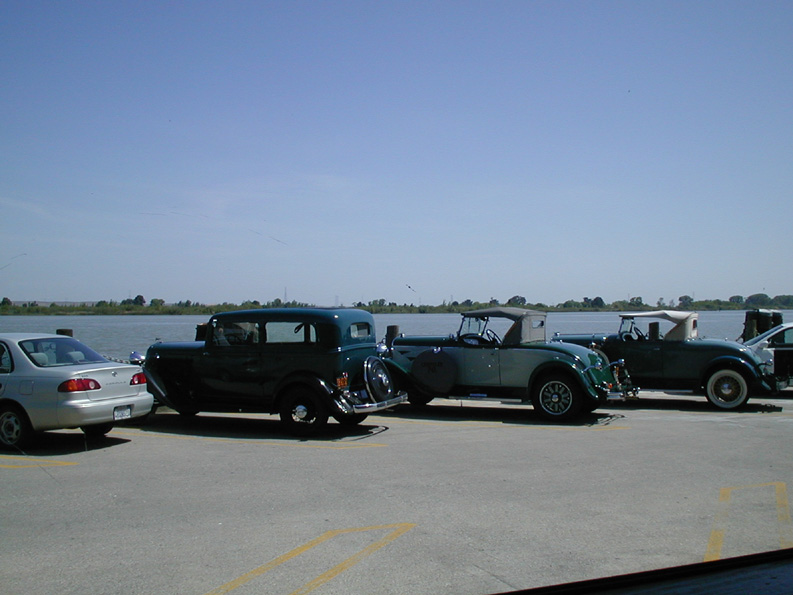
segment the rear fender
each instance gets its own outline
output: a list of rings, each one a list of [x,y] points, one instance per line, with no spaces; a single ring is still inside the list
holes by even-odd
[[[318,394],[327,403],[332,407],[332,411],[337,410],[342,413],[346,413],[339,403],[339,393],[337,389],[323,380],[317,377],[307,373],[300,373],[286,377],[279,383],[274,392],[275,396],[272,403],[271,413],[277,413],[280,409],[280,405],[283,398],[293,388],[297,386],[303,386],[308,388]]]
[[[704,371],[700,381],[700,386],[704,387],[711,375],[719,370],[726,369],[732,370],[739,373],[751,384],[753,383],[758,384],[766,390],[773,390],[772,386],[766,382],[767,379],[757,367],[757,366],[743,358],[732,356],[722,356],[711,361]]]
[[[414,388],[414,384],[408,371],[402,366],[390,358],[381,358],[386,367],[396,387],[397,391],[410,391],[411,388]]]

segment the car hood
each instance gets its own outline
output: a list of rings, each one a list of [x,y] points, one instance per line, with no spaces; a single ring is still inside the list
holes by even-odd
[[[441,336],[400,336],[395,338],[393,342],[394,345],[406,345],[428,347],[440,347],[457,344],[454,335],[443,335]]]
[[[148,349],[148,353],[164,353],[175,354],[180,352],[191,353],[201,349],[206,345],[203,341],[183,341],[179,342],[162,342],[151,345]]]
[[[555,333],[552,339],[553,342],[565,342],[567,341],[581,345],[595,342],[602,343],[608,339],[616,339],[619,335],[612,333],[597,333],[575,334],[567,334]]]
[[[545,342],[522,344],[521,347],[534,347],[553,350],[562,353],[566,353],[577,357],[586,363],[590,363],[590,356],[595,353],[589,348],[579,344],[571,343],[560,341],[554,341],[552,342]]]

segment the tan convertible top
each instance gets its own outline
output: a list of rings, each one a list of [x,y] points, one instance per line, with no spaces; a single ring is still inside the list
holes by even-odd
[[[546,340],[545,312],[511,307],[494,307],[466,312],[461,315],[465,318],[505,318],[515,321],[505,335],[502,342],[503,345],[511,345]]]
[[[675,323],[674,327],[664,335],[664,340],[675,340],[679,341],[697,337],[698,333],[697,326],[698,316],[698,312],[687,312],[664,310],[635,313],[624,313],[619,315],[623,319],[646,318],[653,318],[665,320]]]

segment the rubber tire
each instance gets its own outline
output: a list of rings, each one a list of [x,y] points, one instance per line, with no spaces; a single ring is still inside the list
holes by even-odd
[[[366,387],[369,394],[375,401],[380,402],[391,400],[396,394],[396,392],[392,378],[387,367],[381,359],[370,355],[364,362],[363,371]]]
[[[553,373],[540,378],[535,384],[532,393],[532,404],[535,411],[545,419],[551,421],[566,421],[575,417],[581,412],[583,404],[583,398],[577,385],[568,375],[557,373]]]
[[[708,400],[711,404],[720,409],[729,410],[738,408],[744,405],[749,398],[747,381],[739,372],[728,369],[722,369],[712,374],[707,381],[705,388],[705,393]]]
[[[104,438],[106,434],[110,432],[114,427],[112,423],[103,423],[101,424],[95,424],[87,426],[81,426],[80,430],[82,430],[86,437],[93,439]]]
[[[21,407],[11,404],[0,406],[0,445],[9,448],[18,448],[28,445],[32,440],[35,433],[27,415]]]
[[[340,424],[346,426],[354,426],[359,424],[365,420],[368,416],[368,414],[364,413],[354,414],[347,415],[337,414],[333,414],[333,418]]]
[[[296,436],[306,436],[316,434],[324,428],[327,423],[329,415],[327,408],[314,391],[306,387],[298,387],[290,390],[283,398],[280,407],[280,419],[290,433]]]
[[[408,392],[408,401],[411,406],[416,407],[421,407],[425,406],[432,401],[434,397],[416,389],[413,389]]]

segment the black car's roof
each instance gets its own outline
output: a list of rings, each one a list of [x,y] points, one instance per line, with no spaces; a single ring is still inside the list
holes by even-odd
[[[217,319],[258,318],[266,320],[310,322],[322,322],[340,325],[347,325],[357,322],[366,322],[373,325],[373,317],[369,312],[359,309],[337,308],[265,308],[261,309],[241,310],[215,314],[212,318]]]

